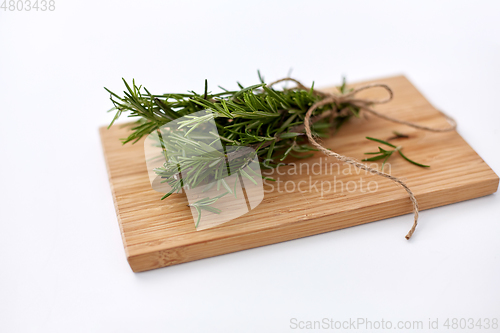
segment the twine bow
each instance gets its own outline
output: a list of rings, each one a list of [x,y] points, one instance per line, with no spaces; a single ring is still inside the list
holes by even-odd
[[[380,113],[370,107],[373,105],[387,103],[393,99],[393,92],[387,84],[374,83],[362,86],[344,94],[337,94],[329,93],[313,90],[313,93],[324,98],[311,106],[306,113],[303,126],[310,143],[325,154],[334,157],[340,161],[354,166],[358,168],[389,179],[404,188],[408,194],[413,206],[414,218],[414,222],[411,228],[405,237],[407,240],[411,238],[418,224],[419,209],[417,201],[414,194],[404,181],[399,178],[370,167],[360,162],[353,158],[342,155],[327,149],[317,142],[311,131],[311,117],[313,112],[318,108],[330,104],[334,105],[331,111],[324,112],[320,115],[315,117],[313,122],[330,116],[332,119],[339,116],[346,116],[353,112],[351,108],[346,107],[341,110],[336,110],[337,106],[344,105],[350,105],[370,113],[380,118],[393,122],[410,126],[414,128],[435,132],[445,132],[455,130],[457,126],[456,121],[442,112],[451,126],[444,128],[434,128],[390,117]],[[356,98],[356,94],[364,90],[369,89],[379,87],[385,89],[389,95],[383,99],[376,100]],[[311,90],[297,80],[288,77],[273,82],[267,85],[270,87],[275,84],[286,81],[291,81],[296,83],[297,87],[292,89]]]

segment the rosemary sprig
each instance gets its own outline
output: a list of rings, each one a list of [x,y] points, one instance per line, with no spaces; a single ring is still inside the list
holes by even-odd
[[[141,86],[137,86],[134,79],[131,85],[123,79],[126,89],[123,97],[105,88],[110,94],[110,98],[114,106],[110,111],[116,111],[115,116],[110,126],[126,112],[128,117],[139,118],[131,128],[131,134],[122,140],[123,144],[130,142],[134,143],[165,125],[171,121],[205,109],[213,112],[218,132],[217,137],[222,141],[224,146],[250,146],[257,150],[257,154],[260,160],[269,159],[264,167],[275,167],[277,161],[289,156],[304,157],[304,153],[316,150],[308,145],[304,135],[303,122],[305,114],[310,106],[322,98],[312,90],[298,89],[276,90],[265,85],[264,80],[259,72],[260,84],[244,87],[238,83],[240,90],[229,91],[225,89],[218,93],[209,92],[207,82],[201,95],[193,91],[186,93],[175,93],[156,95]],[[334,105],[333,103],[319,108],[314,112],[312,120],[314,134],[320,137],[328,136],[329,129],[339,127],[351,116],[328,117],[324,115],[334,109],[337,113],[348,105]],[[205,120],[198,118],[184,124],[193,129]],[[339,91],[346,92],[345,79]],[[196,142],[185,142],[195,147]],[[360,109],[354,109],[353,113],[358,114]]]
[[[224,192],[224,193],[220,195],[213,198],[209,198],[209,197],[201,199],[192,204],[188,205],[195,208],[198,214],[197,222],[195,223],[195,227],[197,228],[200,222],[201,218],[201,210],[203,209],[215,214],[220,214],[221,210],[217,208],[211,206],[211,204],[215,203],[218,199],[224,196],[230,192]]]
[[[287,140],[285,149],[292,145],[296,137],[303,135],[303,130],[295,131],[294,127],[302,125],[305,113],[310,106],[322,98],[311,90],[292,89],[278,90],[267,87],[259,73],[262,83],[245,87],[239,84],[240,89],[233,91],[225,90],[219,93],[211,93],[206,82],[204,94],[198,94],[193,91],[185,93],[154,95],[141,86],[137,86],[134,79],[131,86],[123,79],[126,89],[122,98],[105,87],[110,94],[110,98],[114,106],[110,111],[117,111],[111,125],[125,112],[129,112],[128,117],[140,118],[132,129],[132,133],[127,138],[123,139],[123,143],[135,142],[171,121],[183,116],[206,109],[214,113],[220,137],[229,145],[252,145],[266,141],[275,142]],[[344,121],[348,116],[336,117],[333,124],[329,124],[327,117],[320,119],[314,126],[315,134],[324,135],[328,133],[328,128]],[[319,115],[334,108],[332,104],[317,109],[313,116]],[[268,148],[272,153],[265,153],[274,159],[278,157],[273,149]],[[335,110],[341,110],[348,105],[336,105]],[[344,93],[346,89],[345,81],[339,90]],[[358,114],[360,109],[354,109],[353,113]]]
[[[422,167],[430,167],[429,165],[425,165],[414,161],[410,159],[402,153],[401,149],[404,147],[400,146],[396,146],[386,141],[379,139],[371,137],[366,137],[366,139],[380,143],[388,146],[394,148],[393,150],[386,150],[378,146],[379,152],[368,152],[364,154],[369,155],[375,155],[375,156],[368,158],[363,159],[362,161],[376,161],[384,159],[381,168],[382,172],[387,161],[391,157],[393,153],[397,151],[404,159],[413,164]],[[397,136],[400,137],[408,137],[398,133]]]
[[[387,139],[387,141],[397,139],[404,139],[402,138],[406,139],[410,136],[403,133],[401,133],[397,131],[393,131],[393,136]]]
[[[260,83],[245,87],[238,82],[239,90],[229,90],[222,88],[221,92],[214,93],[208,90],[208,84],[205,79],[203,94],[192,91],[185,93],[152,94],[133,80],[131,85],[123,79],[125,89],[122,97],[107,89],[114,107],[109,111],[115,111],[115,116],[110,126],[125,113],[130,117],[137,119],[131,128],[130,136],[121,140],[124,144],[130,142],[135,143],[145,136],[157,132],[159,137],[159,145],[166,152],[163,166],[154,170],[171,188],[170,192],[163,196],[162,200],[174,193],[180,192],[183,187],[193,188],[201,185],[216,184],[217,189],[225,192],[212,198],[205,198],[191,205],[197,210],[199,223],[202,209],[218,214],[217,209],[209,206],[223,196],[233,192],[223,178],[227,175],[226,160],[231,160],[233,171],[240,177],[251,178],[258,175],[250,175],[243,170],[256,156],[262,168],[275,168],[279,162],[290,156],[297,158],[308,158],[315,149],[309,145],[305,136],[303,123],[306,112],[311,106],[323,97],[312,89],[275,89],[266,85],[262,76],[258,72]],[[320,137],[328,136],[330,129],[338,129],[351,115],[339,114],[347,106],[356,117],[359,113],[360,109],[344,102],[339,105],[332,103],[316,109],[311,118],[313,134]],[[168,133],[168,139],[160,135],[163,126],[182,117],[177,130],[183,133]],[[215,120],[216,131],[202,131],[209,121]],[[248,146],[255,150],[255,154],[250,156],[237,148]],[[209,110],[212,116],[203,117],[191,115],[202,110]],[[339,89],[341,93],[347,92],[345,79]],[[193,133],[203,133],[204,138],[191,137]],[[222,149],[216,146],[215,142],[222,142]]]

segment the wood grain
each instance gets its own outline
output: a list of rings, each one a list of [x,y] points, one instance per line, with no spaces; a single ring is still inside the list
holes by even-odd
[[[166,200],[160,201],[162,194],[152,190],[147,173],[142,143],[121,145],[119,138],[127,137],[127,128],[115,126],[108,130],[104,126],[100,131],[112,192],[127,259],[133,271],[138,272],[322,233],[404,214],[411,213],[412,207],[406,192],[391,181],[337,164],[335,160],[318,153],[306,160],[289,160],[298,167],[302,163],[302,174],[293,174],[292,166],[280,167],[282,175],[272,174],[287,186],[288,194],[274,183],[265,186],[266,193],[263,202],[254,210],[229,222],[210,229],[196,231],[186,197],[182,194],[174,194]],[[350,120],[337,134],[323,141],[324,146],[342,154],[359,159],[363,158],[363,152],[376,150],[378,145],[363,138],[369,136],[385,139],[391,136],[394,130],[408,134],[411,138],[395,140],[410,158],[432,166],[428,169],[417,167],[396,156],[391,159],[390,171],[393,175],[405,178],[415,194],[422,210],[483,196],[493,193],[498,189],[499,178],[457,132],[435,133],[422,131],[369,116]],[[431,126],[447,126],[446,120],[418,91],[403,75],[374,81],[388,84],[395,91],[394,101],[376,108],[393,117]],[[383,94],[382,90],[372,89],[359,96],[375,98]],[[328,181],[333,188],[321,196],[319,185],[323,180],[325,193]],[[328,166],[327,171],[318,172],[319,164]],[[307,173],[305,164],[316,167]],[[290,190],[302,181],[300,189]],[[412,223],[412,218],[408,216],[408,229]],[[363,184],[371,184],[370,192]],[[355,191],[353,182],[358,184]],[[417,228],[416,239],[420,236]]]

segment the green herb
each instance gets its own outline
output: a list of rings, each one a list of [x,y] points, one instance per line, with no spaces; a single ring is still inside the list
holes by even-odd
[[[383,159],[382,167],[380,168],[383,172],[386,161],[391,157],[393,153],[397,151],[404,159],[413,164],[422,167],[430,167],[430,166],[415,162],[404,155],[401,150],[404,147],[400,146],[396,146],[388,142],[383,140],[370,137],[366,137],[366,139],[380,143],[388,146],[394,148],[393,150],[386,150],[378,146],[379,152],[368,152],[364,154],[369,155],[376,155],[368,159],[367,157],[361,161],[375,161]],[[400,133],[394,132],[396,136],[401,137],[409,137],[401,134]]]
[[[397,131],[393,131],[393,136],[387,139],[387,141],[395,139],[409,138],[409,135],[404,134]]]
[[[213,206],[209,206],[214,203],[220,198],[229,193],[227,192],[213,198],[209,198],[209,197],[201,199],[190,205],[188,206],[194,207],[196,210],[198,214],[198,218],[195,227],[198,227],[199,223],[201,219],[201,209],[203,209],[216,214],[220,214],[222,210],[212,207]]]
[[[223,91],[215,93],[208,90],[208,84],[205,80],[203,93],[189,92],[183,93],[152,94],[145,87],[137,86],[134,79],[131,85],[123,79],[126,88],[121,96],[105,88],[110,94],[110,98],[114,106],[110,111],[116,111],[115,116],[110,126],[125,113],[132,118],[138,118],[132,126],[130,136],[121,140],[124,144],[130,142],[135,143],[151,133],[158,132],[159,144],[165,153],[163,166],[154,170],[171,186],[171,191],[163,196],[162,200],[186,187],[191,188],[202,185],[217,184],[217,189],[225,192],[213,198],[205,198],[193,204],[199,215],[197,225],[200,220],[201,210],[206,210],[217,214],[221,213],[210,205],[223,196],[233,191],[223,178],[228,175],[226,164],[228,157],[237,168],[232,173],[238,173],[239,177],[251,178],[262,175],[250,175],[243,170],[256,156],[262,168],[274,168],[287,157],[304,158],[310,157],[314,148],[308,145],[304,132],[303,120],[308,108],[324,97],[313,89],[294,88],[278,90],[268,86],[258,72],[260,83],[245,87],[238,82],[239,90],[230,90],[219,87]],[[330,129],[338,129],[351,115],[334,114],[347,107],[351,108],[352,114],[359,115],[359,108],[346,103],[338,105],[331,103],[318,108],[311,119],[314,135],[321,137],[328,136]],[[168,123],[182,117],[186,118],[179,123],[179,129],[185,131],[180,134],[169,134],[168,145],[161,136],[161,128]],[[214,119],[218,130],[208,132],[204,138],[190,138],[193,131],[202,129],[206,122]],[[211,110],[211,116],[199,117],[189,115],[204,110]],[[239,147],[252,147],[256,153],[250,156],[241,151]],[[223,151],[214,151],[215,142],[223,142]],[[342,94],[347,92],[345,78],[339,90]]]

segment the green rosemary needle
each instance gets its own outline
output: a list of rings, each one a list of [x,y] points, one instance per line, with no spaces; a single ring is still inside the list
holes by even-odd
[[[381,168],[382,172],[387,161],[391,157],[393,153],[397,151],[404,159],[413,164],[422,167],[430,167],[429,165],[425,165],[414,161],[410,159],[402,153],[401,149],[404,147],[400,146],[396,146],[386,141],[379,139],[371,137],[366,137],[366,139],[380,143],[388,146],[394,148],[393,150],[387,150],[380,147],[378,152],[368,152],[364,154],[369,155],[375,155],[375,156],[368,158],[363,159],[362,161],[377,161],[383,159],[383,162]],[[399,133],[398,132],[397,137],[408,137]]]

